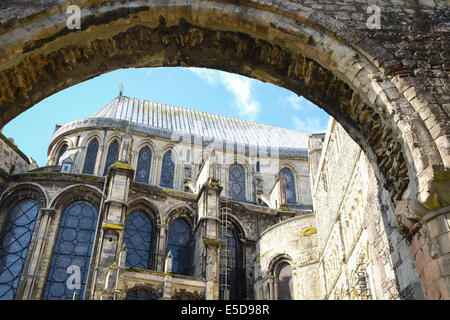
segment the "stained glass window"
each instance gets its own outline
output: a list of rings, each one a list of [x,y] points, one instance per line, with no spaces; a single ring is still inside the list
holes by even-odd
[[[124,238],[124,242],[127,249],[126,262],[126,266],[147,269],[149,269],[149,264],[151,244],[152,228],[152,223],[148,215],[142,211],[134,211],[127,216],[125,223]]]
[[[68,206],[63,213],[46,284],[43,299],[54,300],[72,300],[74,291],[78,292],[78,296],[82,297],[84,293],[92,248],[95,234],[97,219],[97,209],[90,203],[86,201],[77,201]]]
[[[243,166],[239,164],[232,164],[229,169],[229,196],[236,200],[245,200],[246,198],[245,191],[246,193],[245,186],[246,179],[245,176],[245,170]]]
[[[283,175],[285,176],[287,181],[286,186],[286,198],[288,203],[297,203],[296,198],[295,183],[295,179],[293,174],[291,170],[287,168],[283,168],[282,170],[281,168],[279,175]]]
[[[277,281],[277,300],[292,300],[293,294],[292,272],[290,264],[286,262],[283,262],[278,268],[276,277]]]
[[[191,264],[192,259],[191,255],[192,241],[191,229],[188,223],[182,218],[178,218],[171,223],[169,228],[167,252],[171,250],[173,255],[172,270],[173,273],[188,275],[192,274],[191,273]]]
[[[82,173],[87,174],[93,174],[94,172],[95,165],[98,151],[99,143],[98,145],[98,140],[94,138],[94,139],[90,141],[87,149],[86,154],[84,165],[84,167]]]
[[[162,187],[169,188],[173,188],[174,182],[174,176],[175,164],[172,158],[172,153],[171,151],[167,151],[164,155],[162,161],[161,177],[160,182],[160,186]]]
[[[113,164],[117,162],[118,158],[119,148],[119,144],[117,140],[114,140],[109,146],[106,160],[104,170],[103,176],[106,176],[108,172],[109,167]]]
[[[159,296],[156,292],[149,290],[141,288],[137,289],[132,289],[128,290],[126,296],[126,300],[156,300],[160,297]]]
[[[68,148],[67,144],[64,144],[61,148],[58,154],[56,161],[56,165],[60,165],[60,163],[59,163],[61,158],[67,150]]]
[[[144,147],[139,151],[137,167],[135,181],[138,182],[148,183],[149,179],[150,170],[152,154],[149,147]]]
[[[13,300],[15,294],[26,258],[35,224],[36,218],[39,210],[39,206],[35,201],[27,199],[19,202],[7,213],[0,236],[0,300]]]
[[[240,273],[239,267],[240,265],[240,257],[239,246],[237,238],[234,232],[229,228],[226,229],[226,235],[225,230],[221,228],[220,243],[221,241],[221,256],[226,258],[226,268],[228,269],[226,273],[226,280],[225,277],[225,265],[221,265],[220,283],[226,283],[229,287],[229,299],[234,300],[242,298],[240,292],[241,292],[240,287],[241,288],[239,279]],[[224,294],[221,290],[221,299],[224,299]]]

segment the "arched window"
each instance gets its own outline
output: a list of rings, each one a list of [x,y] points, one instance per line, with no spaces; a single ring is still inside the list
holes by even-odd
[[[128,215],[125,221],[124,236],[124,242],[127,249],[126,260],[126,266],[147,269],[149,269],[149,265],[151,245],[152,230],[153,228],[152,222],[147,214],[142,211],[134,211]]]
[[[174,176],[175,164],[173,160],[172,153],[172,151],[168,150],[164,155],[162,159],[162,166],[161,173],[160,186],[166,188],[173,188],[174,182]]]
[[[277,300],[293,300],[293,287],[292,274],[291,265],[287,262],[281,262],[276,269],[276,286]]]
[[[139,153],[135,179],[136,182],[148,183],[149,181],[150,170],[152,154],[149,147],[144,147],[140,149]]]
[[[191,275],[192,265],[192,257],[191,253],[192,247],[192,233],[190,225],[182,218],[178,218],[171,223],[169,228],[167,252],[172,251],[173,258],[172,265],[172,272],[178,274]]]
[[[279,176],[284,175],[286,178],[286,198],[288,203],[296,203],[296,196],[295,179],[293,174],[291,170],[287,168],[284,168],[280,170]]]
[[[94,139],[89,142],[87,150],[83,169],[82,173],[85,174],[93,174],[94,172],[95,165],[99,146],[98,141],[95,137]]]
[[[59,152],[56,160],[55,165],[60,165],[60,163],[59,163],[61,159],[61,158],[67,150],[68,148],[67,144],[64,144],[61,148]]]
[[[229,169],[229,195],[235,200],[246,200],[246,194],[245,196],[246,191],[245,187],[246,181],[245,174],[245,170],[243,166],[239,164],[232,164]]]
[[[78,292],[78,296],[82,297],[84,292],[93,242],[95,234],[98,213],[96,208],[90,203],[86,201],[77,201],[67,207],[62,216],[59,230],[53,254],[43,298],[50,300],[72,300],[74,291]],[[67,283],[74,284],[68,287]]]
[[[36,219],[39,209],[39,205],[33,200],[26,199],[19,202],[9,210],[5,219],[0,235],[0,300],[13,300],[15,294],[26,258],[35,224]]]
[[[242,299],[241,267],[241,254],[240,245],[237,237],[234,231],[230,228],[222,229],[220,229],[221,255],[221,259],[222,263],[220,267],[221,268],[220,277],[221,290],[220,291],[220,299],[226,299],[225,293],[225,289],[229,289],[229,300],[235,300]],[[227,284],[226,288],[223,284]],[[226,265],[224,264],[226,260]]]
[[[110,166],[118,161],[119,145],[118,141],[116,140],[114,140],[109,146],[105,164],[103,176],[106,176],[108,172],[108,170]]]
[[[151,290],[149,290],[142,288],[135,288],[128,290],[126,294],[126,300],[156,300],[159,298],[159,294]]]

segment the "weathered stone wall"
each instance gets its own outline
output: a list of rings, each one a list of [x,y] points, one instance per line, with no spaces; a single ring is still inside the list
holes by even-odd
[[[317,176],[321,157],[323,148],[323,143],[325,136],[324,132],[320,134],[312,134],[309,139],[308,144],[308,155],[309,173],[310,185],[313,186]]]
[[[269,299],[271,298],[266,286],[274,286],[274,269],[278,261],[281,259],[291,264],[293,284],[293,298],[298,300],[311,299],[320,299],[321,297],[318,267],[319,256],[318,255],[318,239],[316,231],[314,215],[307,214],[282,221],[263,232],[257,243],[256,250],[255,273],[255,295],[256,299]],[[276,287],[272,287],[272,292],[276,292]],[[276,295],[271,297],[276,300]]]
[[[323,297],[327,299],[420,299],[424,297],[416,265],[411,250],[411,243],[391,225],[397,226],[393,217],[391,201],[376,179],[371,166],[358,146],[332,118],[324,143],[324,149],[313,191],[314,210],[316,217],[319,236],[320,268]],[[357,285],[357,271],[366,272],[367,292]]]
[[[36,162],[31,159],[24,154],[14,143],[14,142],[7,138],[0,132],[0,170],[2,170],[8,174],[13,174],[26,172],[37,167]]]
[[[72,173],[48,172],[32,172],[5,177],[5,190],[0,199],[0,227],[7,211],[15,202],[17,197],[27,198],[30,190],[37,189],[32,194],[41,205],[42,214],[38,217],[22,278],[16,297],[20,299],[41,299],[45,286],[62,215],[68,205],[77,200],[87,200],[99,208],[105,177]],[[172,220],[183,216],[191,222],[194,230],[201,230],[203,223],[196,229],[198,221],[197,211],[201,204],[198,200],[196,194],[139,183],[132,183],[129,189],[126,214],[138,209],[147,211],[151,214],[155,228],[155,243],[152,247],[152,257],[151,270],[155,271],[154,281],[150,281],[145,270],[134,270],[134,272],[144,272],[140,280],[129,280],[127,285],[135,284],[139,286],[144,285],[156,288],[160,288],[166,254],[167,242],[167,231]],[[275,211],[268,208],[254,204],[243,204],[233,207],[231,218],[238,230],[244,258],[243,279],[245,283],[246,297],[250,300],[253,296],[254,272],[253,266],[255,255],[255,240],[263,231],[280,220]],[[174,296],[184,287],[187,292],[207,293],[212,289],[199,288],[200,284],[206,286],[206,282],[199,281],[204,275],[202,250],[204,245],[203,238],[198,236],[202,233],[196,232],[194,241],[199,255],[194,258],[194,278],[188,278],[178,277],[171,282]],[[97,275],[97,281],[107,281],[105,275]],[[124,191],[128,190],[125,186],[121,186]],[[110,259],[117,255],[113,252]],[[97,238],[95,242],[99,242],[102,238]],[[119,225],[124,223],[115,221]],[[119,298],[126,296],[122,294]]]

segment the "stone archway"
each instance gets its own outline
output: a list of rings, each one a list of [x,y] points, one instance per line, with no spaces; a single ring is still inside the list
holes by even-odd
[[[289,1],[210,1],[188,0],[160,1],[132,1],[96,0],[63,1],[45,0],[36,5],[34,1],[3,1],[0,9],[0,126],[43,99],[67,87],[112,70],[131,67],[190,66],[213,68],[244,75],[281,86],[303,96],[321,107],[337,120],[366,153],[386,189],[390,192],[396,214],[405,235],[420,243],[421,233],[428,234],[437,217],[449,212],[450,196],[449,162],[450,154],[448,54],[448,13],[444,7],[411,5],[404,1],[383,10],[383,30],[369,30],[365,24],[368,17],[366,5],[347,0],[337,4],[300,4]],[[81,29],[68,30],[66,8],[74,2],[81,8]],[[438,254],[427,252],[440,271],[439,280],[447,279],[449,253],[442,249]],[[437,242],[438,247],[445,248],[446,244]],[[442,284],[439,290],[450,290]]]

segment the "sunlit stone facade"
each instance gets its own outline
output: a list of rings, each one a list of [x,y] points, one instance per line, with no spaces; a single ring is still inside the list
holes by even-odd
[[[29,230],[29,243],[21,259],[23,265],[15,276],[15,282],[5,282],[5,298],[28,299],[254,299],[255,272],[259,267],[256,259],[257,241],[267,228],[287,219],[311,216],[312,208],[308,169],[308,134],[123,96],[119,96],[89,118],[57,126],[48,150],[47,166],[6,177],[2,199],[2,218],[9,217],[23,199],[29,199],[38,213],[33,218],[34,227]],[[79,280],[79,289],[70,286]]]
[[[313,135],[127,97],[120,95],[89,118],[57,126],[48,150],[47,166],[20,173],[2,174],[1,216],[0,299],[308,299],[420,299],[424,297],[410,242],[402,236],[394,215],[389,194],[378,181],[368,160],[359,147],[334,119],[330,119],[327,132]]]

